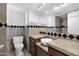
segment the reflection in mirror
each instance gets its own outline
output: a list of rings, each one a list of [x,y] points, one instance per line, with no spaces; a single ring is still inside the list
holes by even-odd
[[[52,23],[54,23],[54,26],[48,27],[48,32],[56,32],[63,33],[67,33],[67,14],[59,16],[54,16],[56,17],[52,20],[56,20]]]

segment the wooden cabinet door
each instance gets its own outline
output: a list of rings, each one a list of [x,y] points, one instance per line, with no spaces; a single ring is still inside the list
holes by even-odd
[[[39,56],[49,56],[49,54],[42,49],[40,47],[36,46],[36,55]]]
[[[53,48],[49,47],[48,48],[48,52],[50,56],[67,56],[67,55]]]
[[[30,39],[29,43],[30,42],[29,44],[30,48],[30,52],[32,56],[35,56],[35,44],[34,39],[30,38],[29,41]]]

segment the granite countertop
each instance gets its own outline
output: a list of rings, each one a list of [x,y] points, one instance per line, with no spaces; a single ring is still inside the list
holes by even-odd
[[[42,34],[34,35],[30,34],[32,35],[28,35],[31,37],[35,39],[38,39],[44,37],[46,36]]]
[[[60,39],[56,40],[54,40],[48,43],[48,47],[49,46],[53,48],[66,54],[72,56],[79,56],[79,42],[74,41],[70,40]]]
[[[56,39],[58,40],[54,40],[48,43],[48,46],[49,46],[59,51],[71,56],[79,56],[79,41],[68,40],[64,39]],[[39,39],[40,38],[45,37],[45,35],[37,34],[39,35],[28,35],[31,37],[35,39]],[[41,46],[41,42],[37,42],[36,45],[37,45],[41,48],[47,52],[48,52],[48,47],[43,46],[42,44]]]

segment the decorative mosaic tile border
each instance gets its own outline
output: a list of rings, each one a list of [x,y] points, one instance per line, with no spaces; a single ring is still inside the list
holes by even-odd
[[[68,27],[61,26],[53,27],[55,26],[47,27],[49,26],[44,26],[32,25],[23,26],[13,25],[7,25],[7,23],[4,24],[0,23],[0,27],[5,26],[5,27],[16,28],[25,28],[23,27],[32,28],[66,28]]]
[[[79,35],[73,36],[75,35],[71,34],[68,35],[64,33],[65,34],[60,33],[56,33],[48,32],[44,32],[40,31],[40,34],[46,34],[57,37],[57,36],[60,37],[67,38],[67,37],[71,39],[77,38],[75,39],[79,40]]]
[[[64,26],[55,26],[47,27],[49,26],[44,26],[32,25],[28,25],[27,28],[68,28]]]
[[[25,26],[21,26],[15,25],[7,25],[6,23],[4,24],[0,23],[0,27],[5,26],[5,27],[16,28],[25,28]]]

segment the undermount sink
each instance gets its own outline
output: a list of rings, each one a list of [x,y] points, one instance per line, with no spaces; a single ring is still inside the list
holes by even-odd
[[[5,45],[0,45],[0,49],[2,49],[4,46]]]
[[[48,45],[47,43],[53,41],[53,39],[49,38],[42,38],[41,40],[41,44],[45,46],[49,46]]]

